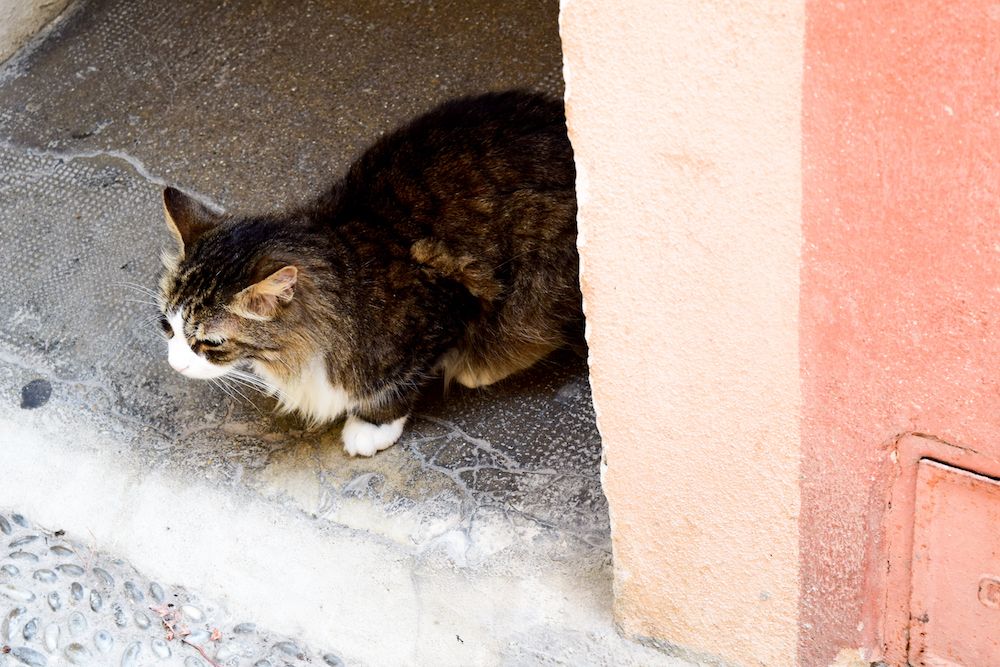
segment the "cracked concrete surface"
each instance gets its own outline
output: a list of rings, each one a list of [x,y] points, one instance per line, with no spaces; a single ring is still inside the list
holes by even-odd
[[[600,447],[583,360],[567,352],[494,388],[427,395],[400,444],[371,460],[350,459],[341,451],[337,429],[307,430],[296,418],[273,415],[271,399],[227,394],[171,372],[144,288],[154,286],[159,252],[170,241],[161,221],[159,190],[169,182],[227,208],[271,208],[302,199],[340,172],[366,143],[416,113],[457,94],[524,85],[561,94],[556,2],[314,2],[166,3],[95,0],[74,3],[49,31],[5,65],[0,77],[0,353],[0,463],[6,469],[0,504],[113,550],[160,579],[193,585],[251,611],[277,631],[341,649],[348,664],[667,664],[667,657],[619,639],[610,619],[610,554],[606,504],[599,485]]]

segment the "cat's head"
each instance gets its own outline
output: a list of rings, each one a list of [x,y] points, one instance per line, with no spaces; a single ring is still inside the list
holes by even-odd
[[[273,222],[267,220],[239,219],[215,212],[191,197],[173,188],[167,188],[163,194],[166,223],[178,245],[177,253],[164,253],[163,262],[165,269],[160,281],[159,303],[161,312],[160,325],[167,339],[168,361],[175,370],[190,378],[209,379],[220,377],[236,369],[242,362],[280,360],[285,345],[295,345],[296,293],[302,277],[297,266],[289,261],[289,252],[272,234]]]

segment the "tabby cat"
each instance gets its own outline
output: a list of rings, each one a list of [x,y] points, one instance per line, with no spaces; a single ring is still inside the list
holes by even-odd
[[[318,424],[346,417],[341,436],[348,454],[370,456],[396,442],[421,390],[437,375],[471,388],[490,384],[531,365],[577,336],[582,325],[576,242],[575,169],[561,102],[528,92],[514,91],[451,100],[374,143],[321,197],[290,211],[260,215],[231,215],[214,211],[172,187],[163,192],[167,225],[178,243],[179,252],[165,254],[159,300],[170,365],[189,378],[252,377],[278,400],[279,406]]]

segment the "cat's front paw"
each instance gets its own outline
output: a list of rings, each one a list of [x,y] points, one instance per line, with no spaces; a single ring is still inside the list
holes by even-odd
[[[342,435],[345,451],[352,456],[362,456],[369,457],[380,451],[389,447],[396,442],[402,433],[407,418],[405,416],[386,424],[376,425],[353,415],[348,417],[343,428]]]

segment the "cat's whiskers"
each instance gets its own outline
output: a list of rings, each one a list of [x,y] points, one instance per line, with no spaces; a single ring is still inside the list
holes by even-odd
[[[231,374],[226,377],[234,382],[242,384],[248,388],[253,390],[265,396],[276,399],[280,402],[284,400],[284,393],[277,387],[271,384],[256,378],[249,380],[243,377],[238,377]]]
[[[113,281],[111,284],[122,286],[141,291],[145,291],[151,293],[155,293],[155,290],[143,284],[126,281]]]
[[[111,284],[113,284],[127,288],[142,295],[151,297],[155,299],[159,299],[161,295],[156,290],[139,284],[126,282],[116,282]]]
[[[213,386],[218,388],[233,400],[235,401],[236,397],[232,394],[224,384],[215,379],[210,378],[209,383]]]
[[[219,381],[237,394],[241,397],[248,402],[252,404],[251,399],[245,394],[241,391],[235,383],[230,383],[231,378],[227,378],[223,377],[219,378]]]
[[[265,394],[273,393],[270,385],[255,377],[243,373],[239,371],[230,371],[226,378],[237,383]]]
[[[235,368],[230,370],[229,374],[234,377],[237,377],[262,386],[266,386],[267,384],[265,380],[251,373]]]
[[[144,304],[153,306],[159,309],[159,303],[152,301],[145,300],[141,299],[123,299],[124,302]]]
[[[227,380],[231,380],[233,379],[226,376],[222,376],[215,379],[220,387],[235,401],[238,401],[237,397],[231,392],[234,392],[252,406],[257,412],[262,414],[258,406],[234,384],[227,383]]]
[[[148,337],[157,340],[163,340],[162,334],[152,326],[160,316],[160,313],[157,311],[134,322],[132,328],[133,333],[144,338]]]
[[[291,367],[289,363],[282,359],[277,357],[273,358],[263,359],[264,363],[271,364],[276,364],[280,365],[286,369],[290,375],[297,375],[296,370]]]
[[[152,325],[155,320],[151,317],[148,316],[133,322],[133,331],[137,333],[153,333]]]
[[[252,390],[265,396],[269,396],[276,397],[280,396],[280,392],[275,388],[269,385],[264,385],[255,383],[251,383],[239,378],[230,378],[235,382],[240,384]]]

